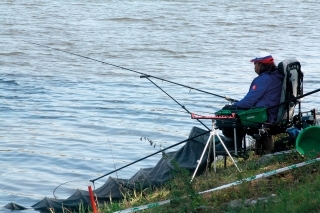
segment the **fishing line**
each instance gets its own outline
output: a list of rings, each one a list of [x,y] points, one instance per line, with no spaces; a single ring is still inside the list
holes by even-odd
[[[86,183],[90,181],[88,180],[71,180],[73,181],[68,181],[60,184],[53,190],[53,194],[54,198],[58,199],[57,198],[56,193],[55,193],[57,189],[64,185],[71,183],[78,182],[76,183],[82,182],[86,182]],[[77,184],[77,188],[79,188],[79,184]],[[94,187],[94,183],[92,183],[93,185]],[[87,188],[87,185],[86,186]]]
[[[166,92],[160,87],[149,78],[149,76],[143,75],[144,76],[140,76],[140,78],[146,78],[153,84],[163,92],[174,101],[179,105],[188,113],[191,115],[191,112],[183,105],[179,103],[179,102]],[[206,130],[210,130],[211,129],[207,127],[203,122],[198,119],[195,119],[199,122],[206,128],[208,129]]]
[[[120,69],[129,71],[133,72],[150,77],[157,79],[173,84],[177,85],[194,90],[208,94],[218,97],[223,98],[231,102],[237,102],[238,100],[233,99],[226,96],[224,96],[216,94],[199,89],[189,86],[178,83],[168,80],[154,76],[143,73],[132,69],[126,68],[122,66],[117,65],[99,60],[78,54],[60,49],[36,43],[23,40],[25,42],[32,44],[50,49],[57,51],[63,52],[69,54],[83,58],[90,60],[108,65],[119,68]]]
[[[116,166],[113,153],[111,146],[111,144],[107,136],[107,140],[108,140],[111,153],[113,160],[114,164],[114,168],[116,171]],[[116,175],[118,179],[117,171],[116,174]]]

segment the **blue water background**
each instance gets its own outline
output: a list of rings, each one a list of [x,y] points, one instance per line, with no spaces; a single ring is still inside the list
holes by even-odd
[[[0,3],[0,200],[0,207],[12,202],[29,207],[45,197],[53,197],[53,191],[62,183],[73,181],[58,188],[54,194],[59,198],[68,198],[76,188],[86,189],[91,180],[159,150],[160,146],[167,147],[187,138],[192,126],[204,127],[194,119],[178,104],[145,78],[140,78],[141,74],[29,43],[33,42],[151,75],[220,95],[239,99],[244,96],[255,74],[249,60],[261,50],[271,52],[277,63],[284,59],[294,57],[300,60],[304,74],[304,91],[309,92],[319,88],[320,48],[319,4],[316,0],[252,1],[200,1],[190,0],[170,1],[166,0],[152,1],[142,0],[120,1],[90,1],[62,0],[14,1],[5,0]],[[155,79],[151,79],[188,110],[200,114],[212,114],[228,102],[224,99]],[[111,175],[120,178],[130,178],[141,168],[153,167],[161,156],[156,155]],[[303,99],[303,110],[307,111],[320,106],[319,92]],[[96,188],[106,181],[107,177],[96,182]],[[150,146],[148,139],[156,143],[156,147]],[[204,124],[210,127],[211,122],[205,119]],[[10,212],[2,208],[0,212]]]

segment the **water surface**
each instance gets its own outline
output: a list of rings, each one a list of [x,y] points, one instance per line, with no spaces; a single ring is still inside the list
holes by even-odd
[[[142,0],[122,1],[46,1],[8,1],[0,2],[1,23],[0,45],[0,207],[12,202],[29,207],[45,197],[53,197],[53,191],[62,183],[78,180],[59,187],[54,194],[59,198],[67,198],[75,188],[87,189],[90,180],[157,151],[160,146],[167,147],[187,138],[192,126],[204,127],[190,117],[184,109],[145,78],[140,78],[140,74],[62,52],[28,43],[33,42],[70,52],[183,84],[213,93],[239,99],[247,92],[249,84],[255,76],[252,65],[248,61],[262,50],[272,53],[277,63],[286,58],[296,57],[301,63],[304,74],[304,91],[308,92],[319,88],[320,46],[319,5],[316,0],[302,1],[295,0],[273,1],[163,1],[146,1]],[[228,102],[224,99],[158,80],[151,79],[189,111],[201,114],[212,114]],[[153,167],[161,157],[157,155],[111,175],[129,179],[140,168]],[[304,98],[303,110],[309,110],[320,105],[319,94]],[[152,140],[158,145],[154,149],[145,138]],[[96,182],[97,186],[102,185],[107,178]],[[210,121],[204,121],[210,128]],[[2,208],[0,212],[10,212]]]

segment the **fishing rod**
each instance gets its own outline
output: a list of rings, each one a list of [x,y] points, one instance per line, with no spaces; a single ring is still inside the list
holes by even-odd
[[[179,103],[179,102],[166,92],[160,87],[149,78],[149,76],[143,75],[144,76],[140,76],[140,78],[146,78],[153,84],[163,92],[174,101],[179,105],[188,113],[191,115],[192,113],[183,105]],[[200,123],[206,128],[208,129],[206,130],[210,130],[211,129],[207,127],[203,122],[198,119],[195,119]]]
[[[264,109],[268,110],[267,111],[274,108],[278,107],[282,105],[287,104],[291,102],[295,101],[304,97],[311,95],[320,91],[320,88],[317,89],[304,94],[288,100],[284,101],[280,103]],[[226,118],[219,118],[215,116],[210,116],[215,120],[221,120],[226,124],[234,124],[234,119],[227,120]],[[190,113],[192,119],[203,119],[205,116],[194,113]],[[242,117],[241,121],[253,124],[257,124],[257,122],[249,119],[243,119]],[[244,110],[251,110],[249,109],[241,109]],[[234,107],[234,109],[237,109],[237,107]],[[210,117],[209,115],[208,117]]]
[[[95,59],[70,52],[56,48],[51,47],[44,45],[32,42],[25,41],[25,42],[33,44],[47,48],[63,52],[74,55],[80,57],[84,58],[98,62],[116,67],[122,69],[134,72],[143,75],[139,77],[142,78],[146,78],[157,87],[166,94],[173,100],[178,104],[190,114],[192,114],[184,107],[186,106],[183,106],[156,84],[152,81],[151,82],[150,77],[158,79],[164,81],[168,82],[185,87],[207,93],[206,91],[201,90],[193,88],[189,86],[184,85],[167,80],[157,77],[149,75],[146,74],[141,72],[130,69],[120,66],[105,62]],[[236,100],[228,98],[224,96],[216,95],[218,94],[209,93],[210,94],[220,97],[224,98],[232,102],[235,102]],[[205,124],[198,119],[196,120],[201,123],[203,126],[209,130],[210,130]]]
[[[209,130],[205,132],[195,136],[182,141],[172,145],[166,148],[160,150],[154,153],[144,157],[140,159],[126,165],[121,167],[121,168],[116,169],[106,174],[92,180],[89,181],[93,183],[95,182],[95,181],[100,179],[104,177],[120,170],[136,163],[150,157],[166,150],[174,147],[181,144],[186,142],[190,140],[192,140],[196,138],[209,133],[211,131]]]
[[[154,76],[150,75],[137,71],[113,64],[95,59],[85,56],[67,51],[56,48],[51,47],[33,42],[25,41],[25,42],[43,47],[54,50],[62,52],[80,57],[90,60],[98,62],[112,66],[125,70],[137,73],[143,75],[139,77],[142,78],[146,78],[157,87],[166,94],[190,114],[191,114],[191,112],[187,110],[185,106],[182,105],[178,102],[171,96],[151,80],[150,81],[150,77],[167,82],[184,87],[195,90],[212,95],[223,98],[231,102],[236,102],[237,100],[223,96],[212,93],[207,92],[203,90],[198,89],[178,83],[161,78]],[[173,145],[154,153],[144,157],[127,165],[117,169],[104,175],[89,181],[93,182],[99,179],[118,171],[131,165],[147,158],[164,151],[187,141],[200,136],[206,134],[211,131],[205,124],[198,119],[197,119],[203,126],[207,128],[208,131],[204,133],[194,137],[190,139],[191,138],[188,139]]]
[[[280,103],[276,105],[272,106],[266,109],[269,110],[275,108],[284,104],[286,104],[293,101],[300,99],[306,96],[308,96],[312,94],[316,93],[320,91],[320,87],[319,89],[314,90],[310,92],[304,94],[300,96],[298,96],[294,98],[292,98],[286,101]]]
[[[139,74],[157,79],[163,81],[180,86],[194,90],[208,94],[218,97],[223,98],[231,102],[237,102],[238,100],[233,99],[226,96],[224,96],[209,92],[199,89],[193,87],[178,83],[168,80],[158,77],[150,75],[131,69],[121,66],[106,62],[85,56],[75,53],[56,48],[33,42],[22,40],[28,43],[43,47],[57,51],[63,52],[69,54],[83,58],[97,62],[115,67],[116,67],[120,69],[129,71],[134,72]]]

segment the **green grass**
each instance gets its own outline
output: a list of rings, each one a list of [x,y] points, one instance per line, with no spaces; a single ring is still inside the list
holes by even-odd
[[[178,168],[174,179],[170,181],[163,186],[154,190],[148,189],[141,191],[135,191],[127,194],[122,202],[112,202],[99,207],[99,212],[112,212],[169,199],[171,200],[170,204],[151,208],[141,212],[164,212],[168,213],[173,212],[274,212],[320,212],[320,164],[318,162],[268,177],[244,183],[224,189],[199,195],[198,192],[204,191],[210,189],[255,175],[281,168],[305,161],[299,154],[295,153],[276,157],[259,165],[259,157],[251,154],[248,159],[238,159],[238,165],[243,171],[239,173],[230,160],[226,169],[223,166],[223,161],[218,161],[217,173],[210,171],[195,178],[191,184],[190,180],[191,176],[186,170]],[[230,202],[237,200],[244,203],[237,207],[231,207]],[[255,205],[246,205],[246,200],[254,200],[258,201]],[[260,202],[258,200],[261,198],[268,198]],[[273,193],[276,196],[270,197]]]
[[[289,212],[295,213],[316,212],[320,212],[320,177],[318,173],[317,176],[309,175],[301,178],[300,183],[293,184],[291,187],[287,188],[286,187],[278,189],[276,196],[272,198],[266,202],[260,202],[255,205],[236,210],[236,212],[246,213],[253,212],[266,212],[291,213]]]

